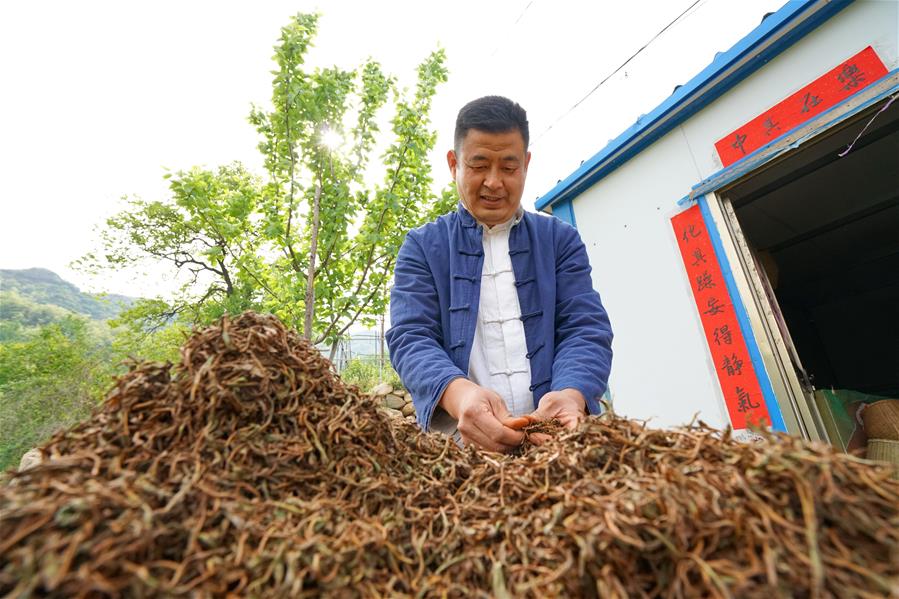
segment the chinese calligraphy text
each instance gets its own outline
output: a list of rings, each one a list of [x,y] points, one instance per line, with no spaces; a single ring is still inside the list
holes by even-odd
[[[805,122],[846,99],[853,94],[887,74],[887,68],[870,46],[815,80],[716,142],[715,147],[723,166],[728,166]]]
[[[732,426],[737,430],[746,429],[750,424],[767,425],[771,423],[770,415],[744,338],[711,240],[699,207],[695,206],[673,217],[672,224],[687,274],[692,284],[691,289],[706,340],[715,368],[715,373],[723,395]]]

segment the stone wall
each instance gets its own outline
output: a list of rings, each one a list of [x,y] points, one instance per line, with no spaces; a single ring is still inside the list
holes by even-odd
[[[401,417],[414,422],[416,417],[411,395],[408,391],[400,388],[395,388],[388,383],[381,383],[372,389],[369,394],[379,400],[389,415],[396,417]]]

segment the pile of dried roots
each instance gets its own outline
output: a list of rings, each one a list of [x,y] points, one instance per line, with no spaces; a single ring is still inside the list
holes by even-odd
[[[7,474],[0,487],[0,595],[21,596],[488,596],[648,596],[817,597],[882,596],[899,593],[899,484],[886,468],[781,435],[749,446],[703,426],[677,431],[654,430],[616,417],[591,418],[581,429],[512,457],[460,449],[445,437],[420,433],[412,424],[386,416],[374,402],[340,383],[317,352],[272,317],[249,313],[196,333],[183,348],[180,365],[143,364],[119,379],[101,409],[87,422],[58,434],[43,449],[45,463],[28,471]]]

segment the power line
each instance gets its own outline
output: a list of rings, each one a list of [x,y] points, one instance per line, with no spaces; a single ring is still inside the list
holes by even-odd
[[[537,0],[530,0],[512,24],[508,26],[507,34],[514,30],[514,29],[524,17],[528,10],[534,3]],[[497,54],[502,44],[498,44],[491,53],[490,56],[491,59]]]
[[[518,24],[524,16],[527,11],[534,2],[534,0],[531,0],[525,7],[520,14],[513,24],[513,26]]]
[[[707,0],[696,0],[674,19],[658,32],[648,41],[615,69],[595,85],[590,91],[550,124],[530,145],[534,145],[559,122],[566,117],[610,79],[619,72],[669,29],[684,17],[688,13],[700,4],[704,3]]]

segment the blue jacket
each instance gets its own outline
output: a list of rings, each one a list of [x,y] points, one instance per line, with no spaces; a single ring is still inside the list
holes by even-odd
[[[395,267],[395,279],[390,301],[391,327],[386,335],[391,361],[412,398],[420,426],[429,431],[433,412],[446,387],[454,378],[466,376],[476,327],[483,259],[482,229],[472,215],[460,205],[457,211],[409,232],[400,250]],[[598,400],[606,389],[612,360],[610,322],[597,292],[593,289],[586,249],[575,229],[557,218],[525,212],[522,221],[510,230],[509,245],[524,327],[535,408],[544,393],[574,387],[584,395],[590,414],[602,411]]]

